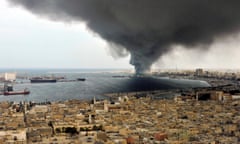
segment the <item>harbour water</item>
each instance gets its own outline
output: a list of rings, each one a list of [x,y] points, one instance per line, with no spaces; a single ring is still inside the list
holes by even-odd
[[[164,78],[148,77],[128,77],[133,74],[120,72],[117,70],[103,69],[105,70],[93,69],[81,69],[77,70],[69,69],[37,69],[33,70],[27,69],[22,69],[20,70],[15,70],[19,75],[24,77],[41,76],[52,76],[50,75],[59,76],[65,76],[67,79],[72,80],[79,78],[86,78],[86,81],[79,81],[65,82],[51,83],[31,84],[28,80],[18,79],[16,84],[14,84],[14,89],[19,90],[27,88],[32,92],[28,95],[4,96],[0,96],[0,101],[33,101],[37,102],[52,101],[62,101],[70,99],[74,99],[87,100],[91,99],[95,96],[96,98],[100,99],[104,98],[103,93],[122,92],[140,91],[159,90],[164,90],[181,88],[204,87],[210,86],[206,82],[195,80],[185,80]],[[10,71],[2,69],[0,72]],[[119,75],[124,77],[112,77]]]

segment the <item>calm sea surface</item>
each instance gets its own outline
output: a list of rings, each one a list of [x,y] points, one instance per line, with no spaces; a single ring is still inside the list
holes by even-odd
[[[33,101],[37,102],[50,101],[61,101],[71,99],[82,99],[84,100],[91,99],[95,96],[101,99],[105,97],[101,94],[115,92],[145,91],[152,90],[163,90],[181,88],[202,87],[206,87],[210,85],[206,82],[193,80],[183,80],[163,78],[145,77],[140,78],[132,77],[127,77],[117,78],[111,77],[116,75],[127,76],[132,75],[125,73],[121,73],[116,70],[101,70],[93,69],[89,70],[85,69],[79,70],[69,70],[61,69],[57,70],[43,69],[32,70],[28,69],[20,69],[18,70],[14,70],[18,75],[31,77],[34,76],[52,76],[50,75],[59,76],[64,76],[70,80],[74,80],[78,78],[86,78],[86,81],[63,82],[53,83],[36,84],[32,84],[27,80],[18,79],[18,83],[13,85],[15,90],[24,90],[22,89],[27,88],[32,92],[28,95],[4,96],[0,96],[0,101]],[[12,70],[1,69],[0,72],[12,72]]]

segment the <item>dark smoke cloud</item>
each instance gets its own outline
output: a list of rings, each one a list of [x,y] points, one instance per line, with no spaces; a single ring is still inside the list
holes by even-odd
[[[172,45],[183,45],[189,48],[194,48],[200,45],[207,45],[212,43],[215,38],[225,36],[239,31],[240,27],[240,0],[8,0],[13,4],[20,5],[27,9],[33,13],[49,19],[67,22],[76,21],[84,21],[91,30],[109,42],[121,46],[115,50],[117,51],[121,57],[124,47],[131,55],[131,59],[130,63],[134,65],[137,73],[142,73],[150,69],[151,65],[164,54],[171,50]]]

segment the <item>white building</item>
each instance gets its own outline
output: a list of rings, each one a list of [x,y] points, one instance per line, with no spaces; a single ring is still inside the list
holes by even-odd
[[[16,79],[16,73],[3,73],[5,74],[0,74],[0,78],[1,80],[10,81],[15,81]]]

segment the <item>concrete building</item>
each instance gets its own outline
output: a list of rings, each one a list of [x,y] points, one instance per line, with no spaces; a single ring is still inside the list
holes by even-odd
[[[196,76],[200,76],[204,74],[204,73],[203,69],[199,68],[197,70],[196,68],[195,74]]]
[[[3,73],[5,74],[0,74],[0,79],[4,80],[5,81],[15,81],[16,79],[16,75],[18,74],[14,73]]]

